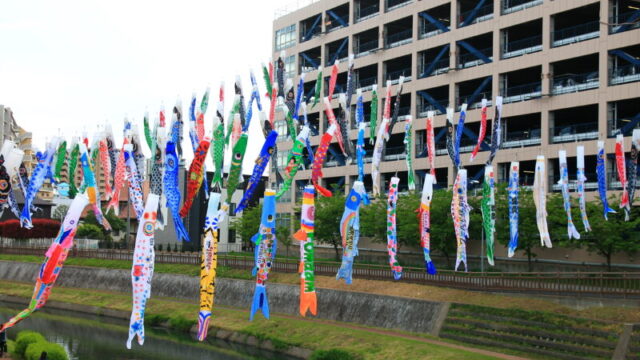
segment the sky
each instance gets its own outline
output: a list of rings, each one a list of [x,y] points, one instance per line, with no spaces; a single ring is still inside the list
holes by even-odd
[[[126,116],[141,128],[144,111],[149,111],[152,121],[163,104],[169,113],[178,98],[186,112],[193,91],[199,98],[209,85],[216,94],[220,81],[225,81],[227,94],[232,95],[235,76],[240,74],[247,99],[250,91],[249,70],[254,69],[263,94],[264,86],[261,80],[261,62],[267,62],[271,55],[273,10],[289,4],[292,0],[174,1],[123,0],[105,1],[3,1],[0,17],[0,103],[12,109],[19,125],[33,133],[34,145],[42,150],[47,139],[59,134],[69,139],[86,131],[90,136],[108,121],[112,126],[118,144],[121,140],[123,120]],[[207,132],[211,127],[216,101],[213,95],[206,118]],[[250,135],[261,133],[258,121],[252,121]],[[261,142],[248,151],[247,158],[254,159]],[[228,96],[224,116],[230,111],[232,98]],[[185,131],[184,149],[191,148]],[[186,157],[192,156],[191,151],[186,151]]]

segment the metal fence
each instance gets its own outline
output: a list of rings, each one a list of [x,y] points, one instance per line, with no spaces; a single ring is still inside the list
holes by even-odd
[[[401,281],[426,285],[441,286],[469,290],[564,296],[640,299],[640,272],[597,272],[515,273],[457,272],[449,270],[439,270],[437,275],[427,275],[423,268],[413,267],[404,267]],[[354,264],[352,277],[361,279],[391,281],[393,277],[388,266],[380,265]],[[74,250],[71,255],[76,257],[131,261],[133,252],[128,250],[98,249],[96,250]],[[200,254],[187,252],[183,253],[163,252],[155,252],[155,262],[162,263],[200,265]],[[218,266],[250,270],[254,265],[253,258],[248,256],[218,255]],[[291,259],[277,259],[272,268],[274,272],[298,273],[298,261]],[[341,264],[335,262],[317,261],[315,265],[315,273],[319,275],[335,276]],[[0,253],[20,255],[43,255],[47,248],[30,248],[0,247]]]

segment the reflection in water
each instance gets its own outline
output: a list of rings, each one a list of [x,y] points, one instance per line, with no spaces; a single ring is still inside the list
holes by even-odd
[[[284,355],[267,352],[244,345],[229,343],[215,339],[211,339],[204,343],[199,343],[186,334],[173,332],[162,328],[156,329],[147,326],[144,346],[140,346],[134,341],[131,351],[126,349],[125,344],[128,332],[128,322],[124,320],[97,316],[87,316],[67,311],[45,308],[23,321],[9,332],[8,337],[14,340],[17,333],[22,330],[32,330],[43,334],[47,340],[63,345],[70,355],[70,359],[84,360],[131,359],[141,360],[146,359],[164,360],[187,359],[191,360],[208,359],[230,360],[259,358],[276,359],[288,359]],[[0,302],[0,322],[5,321],[22,309],[13,304]]]

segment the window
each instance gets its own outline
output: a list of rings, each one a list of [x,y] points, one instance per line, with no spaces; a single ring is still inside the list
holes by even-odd
[[[295,35],[296,37],[295,23],[289,26],[276,31],[275,36],[275,52],[295,45],[296,40]]]
[[[291,228],[291,214],[289,213],[277,213],[276,218],[276,226],[279,227],[285,227],[289,229]]]
[[[288,138],[288,128],[287,123],[284,119],[279,121],[275,121],[275,130],[277,131],[278,135],[277,142],[284,141]]]
[[[234,216],[235,215],[236,205],[235,203],[231,203],[229,208],[229,212],[230,216]]]
[[[292,78],[296,76],[296,70],[295,61],[296,63],[295,55],[290,55],[292,56],[285,57],[284,62],[285,78]]]
[[[236,243],[236,231],[232,229],[229,229],[228,232],[228,243]]]
[[[287,164],[286,165],[288,154],[288,152],[286,151],[278,151],[277,156],[277,165],[278,169],[283,169],[285,168]]]

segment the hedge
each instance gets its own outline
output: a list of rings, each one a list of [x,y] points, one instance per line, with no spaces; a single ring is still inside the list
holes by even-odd
[[[36,342],[29,345],[26,350],[24,358],[27,360],[39,360],[43,352],[47,353],[46,360],[67,360],[69,359],[64,348],[59,344],[44,341],[40,342]]]
[[[59,231],[61,224],[59,221],[50,219],[40,218],[35,218],[32,220],[33,228],[31,229],[21,228],[19,220],[15,219],[0,222],[0,236],[7,238],[21,239],[40,238],[55,238]]]
[[[20,331],[17,336],[14,352],[20,357],[25,357],[25,352],[28,346],[33,343],[40,342],[46,342],[45,338],[40,334],[36,332],[30,331]]]

